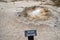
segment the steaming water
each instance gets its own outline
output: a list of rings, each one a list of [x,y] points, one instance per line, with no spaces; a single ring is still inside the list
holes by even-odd
[[[38,10],[36,7],[36,9],[32,11],[29,15],[34,17],[41,14],[41,9],[39,8]]]
[[[30,14],[35,15],[36,15],[40,14],[41,8],[40,10],[38,9],[35,10]]]

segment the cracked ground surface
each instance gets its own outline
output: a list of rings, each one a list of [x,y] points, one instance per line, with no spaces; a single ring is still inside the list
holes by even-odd
[[[59,19],[60,15],[60,7],[57,7],[49,5],[42,5],[42,6],[46,6],[51,12],[54,18],[53,17],[53,21],[49,21],[49,26],[48,24],[47,26],[48,23],[45,22],[39,25],[27,24],[20,22],[15,19],[17,19],[16,15],[18,11],[19,12],[23,10],[24,10],[25,7],[36,6],[41,6],[40,3],[41,2],[36,3],[38,2],[27,2],[23,1],[25,2],[17,2],[11,3],[13,2],[7,3],[0,2],[0,40],[28,40],[26,36],[25,38],[24,31],[27,30],[32,30],[30,29],[35,30],[37,30],[37,36],[34,37],[35,40],[60,40],[60,17]],[[52,20],[51,18],[50,20]],[[50,24],[50,22],[51,22],[51,23]]]

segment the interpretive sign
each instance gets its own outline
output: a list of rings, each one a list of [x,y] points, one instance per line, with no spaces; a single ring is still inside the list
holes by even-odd
[[[37,34],[36,30],[27,30],[26,29],[25,34],[26,37],[31,36],[36,36]]]

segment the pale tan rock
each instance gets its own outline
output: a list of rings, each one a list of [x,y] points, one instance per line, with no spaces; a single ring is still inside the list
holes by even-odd
[[[37,36],[34,36],[34,40],[60,40],[60,21],[58,21],[59,22],[59,24],[56,22],[58,26],[55,27],[53,25],[55,25],[55,20],[57,21],[57,19],[55,19],[56,17],[58,17],[59,14],[58,14],[58,12],[55,12],[60,10],[57,10],[58,8],[57,9],[55,7],[50,5],[51,6],[47,5],[48,8],[52,10],[50,10],[54,14],[53,16],[55,17],[55,18],[53,18],[49,20],[47,20],[47,23],[45,21],[43,21],[42,25],[40,25],[38,26],[38,25],[34,25],[32,24],[32,25],[29,25],[27,24],[26,23],[24,24],[24,23],[21,23],[19,21],[16,20],[15,13],[16,11],[14,10],[19,9],[17,7],[21,7],[21,5],[24,5],[24,8],[25,6],[27,7],[28,6],[29,7],[29,4],[31,4],[33,6],[33,3],[34,5],[40,4],[38,2],[37,3],[35,2],[36,4],[34,4],[34,2],[25,2],[25,3],[24,2],[16,2],[16,4],[11,4],[11,3],[5,4],[5,3],[0,3],[1,6],[0,6],[0,8],[4,8],[4,9],[0,9],[0,40],[28,40],[28,38],[27,37],[25,37],[25,35],[24,35],[25,33],[24,32],[25,30],[37,30]],[[60,20],[60,15],[58,20]],[[56,11],[53,10],[53,9],[56,9]],[[56,15],[57,13],[58,15]],[[21,11],[21,10],[18,10]],[[26,6],[26,5],[28,5]],[[23,3],[24,3],[24,4]],[[15,6],[14,6],[15,5]],[[55,16],[56,15],[56,16]],[[21,17],[20,18],[21,18]],[[54,20],[53,19],[54,19]],[[21,21],[22,22],[22,21]],[[28,23],[28,22],[27,22]],[[49,24],[49,25],[48,24]]]

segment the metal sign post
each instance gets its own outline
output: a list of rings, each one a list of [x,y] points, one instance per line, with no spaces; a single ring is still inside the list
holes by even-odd
[[[34,36],[28,36],[28,40],[34,40]]]

